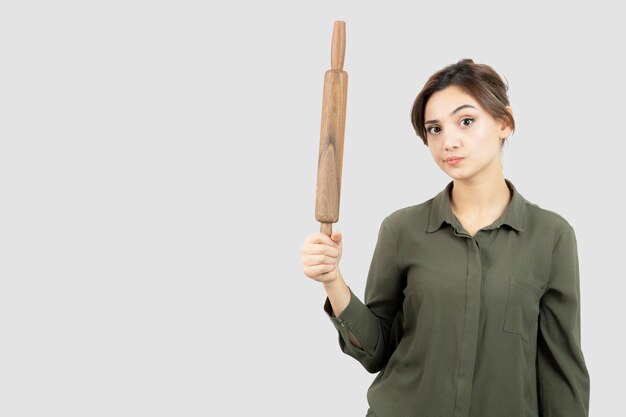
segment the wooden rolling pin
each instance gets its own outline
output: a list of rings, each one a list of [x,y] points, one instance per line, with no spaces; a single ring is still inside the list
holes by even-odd
[[[333,30],[331,56],[331,69],[325,72],[324,83],[321,128],[317,178],[315,219],[322,224],[319,231],[329,236],[332,234],[332,223],[337,223],[339,216],[341,182],[347,94],[347,87],[348,75],[343,69],[345,50],[345,21],[335,21]]]

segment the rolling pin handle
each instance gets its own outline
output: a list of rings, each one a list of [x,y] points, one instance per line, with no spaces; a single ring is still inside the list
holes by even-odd
[[[345,21],[335,21],[333,31],[331,50],[331,66],[332,70],[343,71],[344,60],[345,56],[345,43],[346,39],[345,30]]]
[[[322,222],[320,228],[320,232],[325,234],[330,237],[332,234],[332,223],[326,223]]]

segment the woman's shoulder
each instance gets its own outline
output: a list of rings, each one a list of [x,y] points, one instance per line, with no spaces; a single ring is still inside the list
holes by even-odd
[[[394,227],[401,227],[408,224],[413,224],[428,221],[430,214],[430,207],[434,197],[423,202],[395,209],[388,214],[383,220],[383,222],[389,222]]]
[[[569,230],[573,231],[573,227],[564,215],[554,210],[542,206],[525,198],[513,184],[510,180],[506,179],[507,184],[513,193],[515,216],[521,216],[520,226],[527,232],[533,233],[547,237],[550,232],[560,236],[565,231]]]
[[[566,217],[560,213],[556,211],[542,207],[538,204],[526,201],[525,220],[526,227],[531,230],[539,230],[545,232],[551,231],[557,234],[560,234],[569,230],[573,231],[573,227]]]

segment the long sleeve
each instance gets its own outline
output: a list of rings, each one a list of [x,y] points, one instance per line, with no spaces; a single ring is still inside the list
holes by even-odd
[[[386,364],[399,337],[397,333],[401,327],[401,314],[403,299],[403,280],[397,266],[397,259],[398,243],[390,225],[387,216],[383,221],[380,227],[376,245],[369,269],[365,290],[365,304],[350,289],[351,295],[350,302],[338,317],[333,316],[329,298],[325,300],[324,309],[339,333],[339,343],[343,352],[353,357],[361,363],[368,372],[373,373],[380,371]],[[362,348],[355,347],[349,340],[348,330],[361,342]]]
[[[589,417],[590,380],[581,346],[579,265],[578,260],[576,237],[573,229],[569,225],[554,246],[548,285],[540,303],[537,355],[537,376],[539,403],[542,417]]]

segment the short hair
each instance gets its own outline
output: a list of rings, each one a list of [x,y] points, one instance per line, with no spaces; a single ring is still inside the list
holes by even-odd
[[[411,113],[411,122],[417,134],[427,146],[427,132],[424,122],[424,115],[427,102],[434,93],[444,89],[449,86],[457,86],[477,100],[484,109],[494,118],[503,120],[509,124],[513,132],[515,128],[514,116],[506,108],[509,104],[509,99],[507,95],[508,86],[491,66],[484,64],[476,64],[472,59],[467,58],[459,60],[456,64],[448,65],[435,73],[430,77],[414,101]]]

